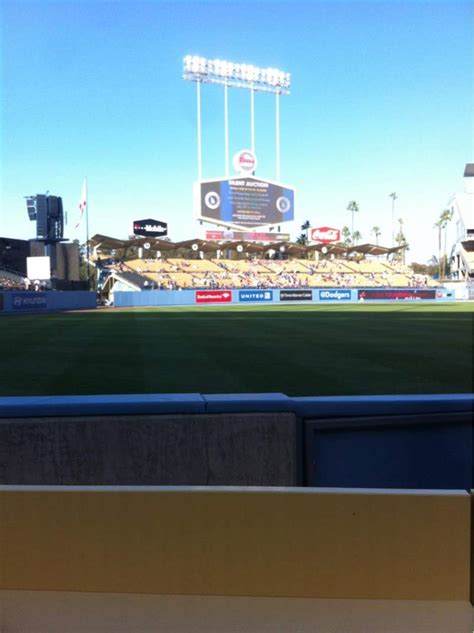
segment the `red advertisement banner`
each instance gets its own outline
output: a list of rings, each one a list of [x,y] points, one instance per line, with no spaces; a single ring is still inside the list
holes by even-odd
[[[317,227],[310,229],[310,241],[313,241],[323,243],[339,242],[340,240],[341,234],[339,229],[330,227]]]
[[[227,303],[231,302],[232,298],[232,292],[228,290],[210,290],[208,291],[196,291],[195,299],[197,303]]]
[[[261,232],[242,232],[218,230],[207,230],[205,240],[214,241],[232,240],[239,241],[273,242],[282,241],[289,241],[289,234],[285,233]]]

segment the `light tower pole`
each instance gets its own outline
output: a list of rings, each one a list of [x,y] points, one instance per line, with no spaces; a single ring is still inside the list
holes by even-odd
[[[255,152],[255,90],[252,82],[250,89],[250,106],[251,128],[251,149],[254,154]]]
[[[276,125],[276,171],[277,181],[280,177],[280,95],[290,95],[291,75],[276,68],[261,68],[246,64],[238,64],[218,59],[209,59],[197,56],[189,56],[184,57],[183,79],[196,82],[197,108],[198,179],[202,181],[202,144],[201,121],[201,83],[220,84],[224,86],[224,136],[225,172],[227,178],[229,174],[229,136],[228,87],[249,89],[250,93],[250,120],[251,150],[255,153],[255,92],[275,93]]]
[[[200,90],[201,82],[199,79],[196,83],[197,107],[197,149],[198,171],[198,180],[202,180],[202,145],[201,122],[201,99]]]
[[[275,120],[276,134],[276,180],[279,181],[280,179],[280,99],[280,94],[278,90],[275,95],[276,102],[275,106],[276,122]]]
[[[225,173],[227,179],[229,176],[229,132],[228,109],[228,84],[225,80],[224,87],[224,123],[225,145]]]

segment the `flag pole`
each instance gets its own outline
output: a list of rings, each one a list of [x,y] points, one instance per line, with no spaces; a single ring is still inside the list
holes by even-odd
[[[91,291],[90,267],[89,256],[90,258],[89,239],[89,214],[88,191],[88,186],[87,177],[85,178],[86,200],[86,248],[87,266],[87,270],[88,290]]]

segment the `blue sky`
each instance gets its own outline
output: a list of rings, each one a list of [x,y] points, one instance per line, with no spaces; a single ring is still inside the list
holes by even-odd
[[[89,182],[90,231],[126,238],[134,218],[152,217],[169,222],[171,239],[189,239],[203,231],[192,217],[192,184],[197,175],[194,84],[182,80],[182,59],[187,53],[282,69],[292,73],[292,94],[281,99],[281,181],[296,188],[296,222],[288,227],[295,238],[300,224],[308,218],[314,226],[351,224],[347,203],[355,199],[361,208],[355,223],[366,241],[374,241],[369,231],[375,224],[383,228],[381,243],[389,243],[391,232],[391,191],[397,191],[396,217],[402,217],[410,247],[409,260],[425,261],[438,250],[433,225],[451,194],[461,189],[465,162],[472,161],[472,9],[470,0],[428,1],[235,1],[48,1],[1,1],[1,161],[0,236],[31,238],[34,226],[28,220],[23,196],[46,191],[62,196],[69,218],[67,237],[84,239],[84,225],[74,232],[82,180],[86,174]],[[224,177],[223,90],[215,85],[202,88],[204,178]],[[258,176],[275,178],[274,99],[269,94],[256,95],[256,151],[259,162]],[[245,90],[230,90],[230,154],[250,144],[249,95]]]

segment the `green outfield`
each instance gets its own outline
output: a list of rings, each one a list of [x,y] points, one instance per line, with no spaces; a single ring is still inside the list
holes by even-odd
[[[472,374],[473,352],[473,304],[425,304],[401,303],[388,305],[292,306],[266,306],[100,310],[95,312],[10,316],[0,317],[0,395],[25,395],[199,392],[203,393],[282,392],[293,395],[381,394],[388,393],[448,393],[473,391]]]

